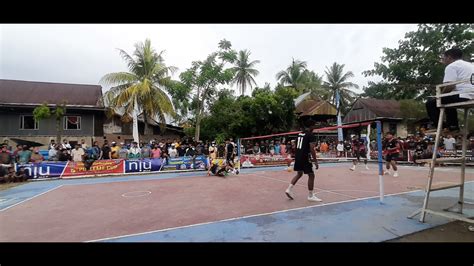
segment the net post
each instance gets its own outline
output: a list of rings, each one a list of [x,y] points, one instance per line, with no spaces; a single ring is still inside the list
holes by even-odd
[[[239,137],[237,140],[237,152],[238,166],[238,170],[240,174],[241,168],[241,140]]]
[[[383,170],[382,151],[382,138],[381,134],[382,134],[381,122],[379,121],[374,121],[376,122],[377,132],[377,143],[378,155],[379,175],[379,185],[380,203],[383,204],[384,202],[384,189]]]

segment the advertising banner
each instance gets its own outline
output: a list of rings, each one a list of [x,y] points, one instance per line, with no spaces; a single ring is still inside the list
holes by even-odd
[[[206,169],[208,162],[208,158],[204,155],[199,155],[201,156],[196,156],[194,161],[192,157],[188,156],[181,157],[175,158],[170,158],[168,159],[163,167],[164,170],[174,170],[195,169]]]

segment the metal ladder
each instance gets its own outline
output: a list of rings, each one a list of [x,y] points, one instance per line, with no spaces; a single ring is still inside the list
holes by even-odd
[[[412,219],[420,213],[420,222],[424,223],[426,214],[427,213],[474,224],[474,219],[471,219],[463,215],[463,208],[465,204],[473,204],[464,201],[465,174],[468,126],[468,114],[470,109],[474,107],[474,100],[448,104],[442,104],[440,98],[459,94],[461,93],[457,91],[449,93],[441,93],[441,88],[458,84],[471,82],[469,83],[473,84],[473,74],[470,79],[460,81],[441,84],[436,86],[436,97],[437,107],[440,108],[440,112],[433,155],[432,159],[422,160],[430,164],[428,183],[425,189],[425,196],[422,208],[421,208],[406,218]],[[441,133],[445,112],[445,108],[451,108],[449,107],[464,108],[464,125],[462,135],[462,156],[459,158],[436,158],[438,148],[440,140]],[[438,162],[461,162],[461,178],[460,183],[453,183],[441,182],[433,185],[433,177],[436,165]],[[435,211],[428,208],[429,197],[431,192],[436,191],[454,188],[459,187],[459,198],[457,203],[452,206],[441,211]],[[472,230],[472,226],[470,226],[468,230]]]

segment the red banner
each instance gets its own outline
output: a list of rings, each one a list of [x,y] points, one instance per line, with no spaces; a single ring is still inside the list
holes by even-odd
[[[124,173],[124,160],[99,160],[95,161],[89,170],[86,170],[83,162],[69,162],[62,175],[62,178],[66,178],[75,176],[94,175],[103,174],[120,173]]]

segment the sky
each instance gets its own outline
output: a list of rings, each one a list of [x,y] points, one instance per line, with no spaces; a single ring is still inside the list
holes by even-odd
[[[396,48],[399,40],[403,39],[406,33],[417,29],[417,24],[17,24],[0,24],[0,79],[9,79],[50,82],[103,85],[105,91],[109,87],[99,83],[102,76],[112,72],[127,71],[127,66],[120,56],[118,48],[125,50],[129,54],[133,53],[135,43],[150,39],[153,47],[158,51],[164,50],[165,64],[179,68],[172,78],[178,79],[180,73],[190,67],[192,61],[202,60],[218,49],[218,42],[223,39],[230,41],[234,49],[239,50],[247,49],[251,51],[250,60],[261,60],[255,68],[261,72],[255,79],[258,86],[263,86],[266,82],[270,83],[272,88],[277,84],[276,73],[287,68],[290,64],[293,58],[307,62],[308,69],[315,71],[318,75],[323,75],[326,68],[334,63],[345,64],[344,71],[351,71],[355,74],[351,81],[361,87],[366,86],[368,81],[379,81],[379,77],[365,77],[362,72],[373,68],[374,62],[380,62],[383,47]]]

